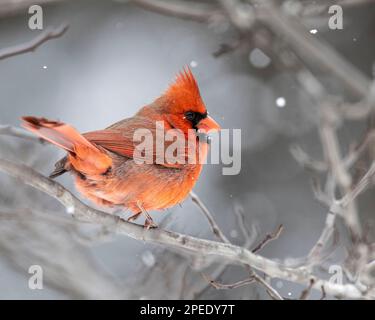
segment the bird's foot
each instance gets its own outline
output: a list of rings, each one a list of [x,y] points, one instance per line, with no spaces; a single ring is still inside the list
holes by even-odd
[[[146,218],[144,226],[145,229],[148,230],[152,228],[156,228],[159,226],[151,219]]]
[[[143,213],[145,217],[145,221],[144,226],[147,230],[151,228],[156,228],[158,227],[156,223],[155,224],[152,218],[145,208],[143,207],[141,202],[139,201],[137,201],[137,204],[138,208],[142,211],[139,213]]]

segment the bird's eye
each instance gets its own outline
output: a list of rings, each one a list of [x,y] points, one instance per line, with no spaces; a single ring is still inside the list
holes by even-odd
[[[196,114],[194,112],[190,111],[186,112],[185,115],[186,119],[190,121],[194,121]]]

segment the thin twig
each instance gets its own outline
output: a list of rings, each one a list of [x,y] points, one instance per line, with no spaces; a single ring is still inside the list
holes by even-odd
[[[213,217],[213,216],[208,209],[201,200],[197,194],[192,191],[191,190],[190,195],[192,200],[199,208],[206,218],[212,230],[212,231],[216,237],[225,243],[230,243],[230,242],[223,232],[222,232],[220,228]]]
[[[265,247],[268,243],[274,240],[278,239],[282,232],[284,227],[283,226],[281,223],[276,230],[272,233],[271,234],[267,234],[265,238],[253,249],[252,250],[253,253],[255,253],[259,251]]]
[[[373,178],[375,174],[375,161],[374,161],[368,170],[356,185],[340,200],[338,204],[344,207],[348,206],[351,203],[362,193],[373,183]]]
[[[242,208],[235,208],[235,210],[234,211],[237,219],[237,223],[242,234],[245,240],[244,245],[247,248],[251,246],[254,242],[256,238],[256,234],[255,226],[253,226],[252,231],[251,233],[246,223],[244,214],[242,210]]]
[[[329,211],[326,217],[325,224],[325,225],[321,234],[318,240],[315,244],[311,249],[307,257],[307,260],[310,265],[314,265],[320,261],[321,253],[324,247],[326,246],[334,231],[334,226],[336,217],[336,213]]]
[[[204,279],[208,282],[216,289],[222,290],[225,289],[225,290],[229,289],[233,289],[241,287],[255,282],[255,281],[254,277],[250,277],[250,278],[233,283],[229,284],[223,284],[216,281],[210,278],[205,273],[201,273]]]
[[[205,274],[201,273],[204,279],[211,285],[216,289],[221,290],[225,290],[238,288],[257,282],[259,283],[266,288],[267,293],[271,296],[272,299],[277,300],[283,300],[283,299],[280,294],[261,277],[254,272],[252,272],[249,277],[249,278],[242,280],[229,284],[224,284],[214,280],[209,277]]]
[[[299,300],[306,300],[308,297],[312,289],[314,282],[314,280],[311,280],[309,285],[306,289],[305,288],[302,292],[300,296]]]

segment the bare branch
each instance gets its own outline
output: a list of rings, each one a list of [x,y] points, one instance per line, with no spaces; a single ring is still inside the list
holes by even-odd
[[[317,201],[318,201],[322,204],[326,205],[328,208],[331,204],[332,200],[332,196],[328,195],[324,192],[323,191],[317,178],[313,176],[312,181],[312,190]],[[329,180],[331,179],[326,179]]]
[[[238,29],[242,31],[249,31],[255,21],[255,14],[253,8],[249,5],[245,5],[237,0],[217,0],[221,5],[228,16],[233,25]]]
[[[238,225],[245,239],[245,241],[243,245],[244,248],[249,249],[253,242],[254,242],[256,235],[255,229],[253,228],[252,232],[249,231],[247,227],[245,222],[243,213],[241,209],[239,208],[235,208],[235,212],[237,219]],[[211,276],[215,279],[219,278],[225,273],[228,268],[228,264],[221,264],[217,266],[216,266],[214,271],[210,272]],[[200,288],[196,289],[195,292],[194,296],[195,298],[196,294],[200,294],[206,290],[210,285],[207,281],[207,285],[203,284],[202,284]]]
[[[375,136],[375,130],[371,128],[371,129],[366,132],[365,132],[364,136],[361,140],[347,155],[343,160],[346,167],[346,168],[350,168],[351,167],[358,161],[360,157],[367,149],[370,144],[374,142]]]
[[[311,280],[309,286],[304,290],[302,292],[300,296],[299,300],[306,300],[308,297],[312,289],[314,282],[314,280]]]
[[[197,194],[192,191],[191,190],[190,194],[192,201],[199,207],[201,211],[207,219],[213,232],[216,237],[225,243],[231,243],[221,230],[220,228],[213,217],[213,216],[198,196]]]
[[[289,44],[295,54],[312,69],[313,65],[318,66],[320,70],[325,70],[336,77],[346,88],[361,99],[366,96],[370,85],[370,79],[364,74],[352,65],[326,43],[316,37],[312,37],[304,25],[295,17],[286,15],[269,1],[263,5],[259,5],[258,0],[249,0],[249,4],[257,4],[251,7],[242,8],[238,0],[219,0],[219,1],[231,22],[241,33],[247,33],[252,25],[254,19],[270,28],[273,32]]]
[[[233,284],[227,284],[229,285],[221,284],[213,280],[209,280],[209,283],[217,289],[226,289],[237,288],[248,284],[252,282],[251,279],[257,282],[266,287],[266,290],[272,299],[282,300],[281,296],[277,292],[274,288],[273,288],[253,271],[250,265],[246,264],[245,266],[250,274],[250,278],[245,280],[240,281]],[[216,223],[212,215],[197,195],[193,192],[191,192],[191,196],[193,200],[197,203],[208,220],[214,233],[221,240],[226,243],[230,243]],[[242,213],[238,210],[236,210],[238,221],[239,226],[245,238],[244,248],[247,248],[252,242],[251,237],[245,225],[244,217]],[[252,251],[253,253],[262,248],[269,242],[279,237],[282,230],[282,225],[280,225],[277,232],[273,235],[267,235],[265,239]],[[207,276],[203,274],[206,279],[207,279]],[[222,273],[226,270],[224,269]]]
[[[312,37],[304,25],[292,17],[286,16],[273,6],[264,6],[257,9],[257,16],[260,21],[268,26],[278,35],[282,36],[285,41],[287,41],[293,50],[299,57],[303,61],[311,68],[313,64],[330,73],[343,83],[351,92],[361,98],[366,97],[370,84],[370,79],[347,61],[327,44],[320,40],[316,37]]]
[[[329,177],[333,182],[330,194],[334,203],[335,187],[337,182],[343,195],[350,194],[351,192],[352,179],[341,153],[340,146],[337,134],[337,126],[339,122],[339,115],[336,107],[324,87],[316,78],[312,73],[305,69],[299,72],[297,78],[300,84],[311,97],[315,103],[319,104],[319,110],[321,118],[319,126],[319,132],[324,154],[329,168]],[[352,239],[357,240],[361,238],[362,229],[360,225],[356,203],[353,201],[346,203],[345,210],[345,214],[342,215],[351,233]],[[328,215],[326,219],[326,227],[330,229],[323,230],[322,235],[326,239],[332,232],[331,217]]]
[[[334,231],[334,226],[337,214],[330,211],[329,211],[326,216],[325,225],[320,236],[318,240],[315,244],[310,251],[308,255],[307,260],[310,264],[315,264],[319,262],[320,260],[321,252],[325,246],[326,246]]]
[[[274,240],[278,239],[282,232],[284,227],[283,226],[281,223],[276,230],[275,229],[274,233],[268,234],[266,236],[252,251],[254,253],[255,253],[259,251],[265,247],[268,243]]]
[[[67,31],[69,27],[66,23],[56,28],[48,28],[40,34],[34,39],[26,43],[7,48],[1,49],[0,52],[0,60],[3,60],[7,58],[33,51],[35,50],[44,43],[52,39],[59,38]]]
[[[345,118],[351,120],[361,120],[365,118],[369,115],[371,111],[375,109],[375,80],[373,80],[368,91],[367,95],[362,98],[359,102],[353,104],[353,103],[346,104],[344,103],[340,106],[340,110]]]
[[[0,3],[0,16],[1,18],[14,15],[26,10],[31,6],[36,4],[41,5],[45,5],[52,4],[64,1],[62,0],[37,0],[39,1],[31,0],[2,0]]]
[[[275,300],[284,300],[278,292],[265,280],[254,272],[253,276],[256,281],[261,284],[265,287],[268,294]]]
[[[308,258],[309,263],[314,264],[318,262],[321,251],[328,242],[332,235],[333,234],[335,221],[337,214],[342,215],[342,209],[347,207],[349,205],[362,193],[369,187],[375,174],[375,161],[366,173],[354,187],[345,195],[339,200],[335,200],[331,206],[329,211],[327,214],[324,228],[318,240],[309,253]]]
[[[216,289],[221,290],[233,289],[242,287],[252,283],[257,282],[259,283],[266,288],[267,293],[271,296],[272,299],[277,300],[283,300],[283,299],[280,294],[261,277],[254,272],[252,271],[249,278],[235,282],[235,283],[228,284],[224,284],[216,281],[210,278],[205,274],[201,273],[204,279],[211,285]]]
[[[254,276],[247,279],[243,280],[230,284],[223,284],[218,282],[214,280],[209,278],[206,274],[202,273],[203,278],[212,285],[215,289],[219,289],[221,290],[225,289],[225,290],[229,289],[233,289],[241,287],[255,282]]]
[[[328,169],[326,163],[312,159],[301,147],[296,145],[291,147],[290,150],[291,153],[294,158],[301,166],[305,168],[319,173],[320,172],[324,172]]]
[[[205,22],[209,21],[212,16],[218,13],[218,8],[213,5],[205,3],[204,4],[191,2],[187,3],[184,1],[177,1],[153,0],[130,0],[130,2],[138,6],[154,12],[171,16],[175,16],[183,19],[187,19],[194,20],[200,22]]]

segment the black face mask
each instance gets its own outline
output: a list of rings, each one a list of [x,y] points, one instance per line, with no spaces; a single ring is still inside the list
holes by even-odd
[[[197,124],[203,119],[207,117],[207,112],[203,113],[196,112],[190,111],[189,111],[185,113],[185,115],[186,119],[191,122],[192,126],[196,131],[197,129]]]

